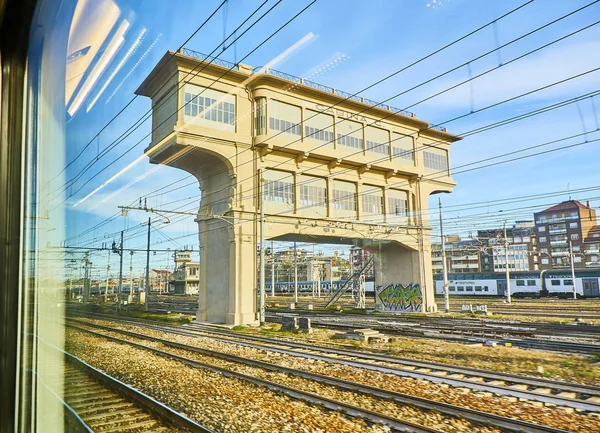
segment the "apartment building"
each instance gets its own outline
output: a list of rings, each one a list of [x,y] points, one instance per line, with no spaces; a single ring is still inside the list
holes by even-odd
[[[587,237],[584,238],[583,253],[585,259],[585,263],[586,267],[600,267],[600,225],[594,225],[589,231]]]
[[[506,228],[506,235],[508,242],[508,262],[510,271],[534,271],[539,269],[539,260],[536,253],[537,243],[535,225],[533,221],[517,221],[512,226]],[[483,271],[501,272],[506,270],[506,244],[504,236],[504,227],[477,231],[477,239],[481,242],[482,246],[481,258]]]
[[[171,283],[174,292],[176,293],[188,295],[198,295],[200,274],[200,263],[192,259],[192,250],[184,250],[175,252],[175,270],[173,274],[173,279]]]
[[[589,202],[585,205],[576,200],[568,200],[534,214],[535,225],[538,242],[539,270],[570,267],[570,246],[572,246],[574,259],[575,268],[583,268],[587,265],[584,256],[584,239],[589,238],[590,231],[597,226],[596,211],[590,207]]]
[[[448,236],[446,243],[446,251],[447,269],[448,273],[458,273],[479,272],[483,271],[483,263],[481,259],[481,243],[476,239],[470,239],[462,240],[457,237],[452,237]],[[441,243],[432,243],[432,267],[434,274],[441,273],[443,268],[442,265]]]

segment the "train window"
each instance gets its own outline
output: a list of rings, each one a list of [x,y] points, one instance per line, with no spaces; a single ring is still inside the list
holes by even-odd
[[[473,286],[466,286],[466,291],[473,291]]]
[[[527,286],[536,286],[536,281],[534,280],[528,280],[527,282]]]
[[[559,280],[553,279],[555,280],[551,280],[551,285],[553,286],[557,286],[561,285],[561,281]]]
[[[571,279],[565,279],[563,282],[564,285],[568,285],[572,286],[573,284],[573,280]]]
[[[450,286],[449,289],[449,291],[456,291],[456,287],[452,286]]]
[[[457,291],[462,292],[465,290],[464,287],[458,286]]]
[[[484,286],[483,289],[486,293],[488,290],[488,286]]]
[[[516,280],[516,286],[525,286],[525,281],[523,280]]]
[[[475,291],[480,292],[482,291],[482,286],[475,286]]]

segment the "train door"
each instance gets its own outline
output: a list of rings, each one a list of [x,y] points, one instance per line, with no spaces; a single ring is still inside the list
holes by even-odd
[[[497,283],[497,294],[501,296],[505,296],[506,291],[507,287],[506,280],[498,280]]]
[[[600,291],[598,281],[598,279],[582,279],[583,285],[583,295],[586,296],[600,296]]]

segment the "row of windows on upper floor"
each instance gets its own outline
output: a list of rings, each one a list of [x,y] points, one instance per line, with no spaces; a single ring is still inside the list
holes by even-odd
[[[306,109],[307,118],[302,121],[302,108],[274,100],[267,103],[265,98],[258,98],[255,121],[256,135],[279,135],[292,137],[296,140],[318,142],[320,147],[344,149],[350,152],[355,149],[355,153],[367,152],[382,155],[375,162],[391,158],[397,161],[402,161],[406,164],[415,165],[415,156],[414,141],[412,137],[361,123],[353,120],[341,119],[336,124],[334,116]],[[236,113],[235,96],[217,91],[187,84],[184,96],[184,113],[186,123],[196,123],[206,126],[235,133]],[[448,154],[446,150],[430,146],[423,151],[423,163],[426,170],[432,171],[448,172]],[[269,111],[270,115],[267,129],[267,115]]]
[[[357,204],[360,196],[363,214],[384,215],[384,197],[383,188],[374,186],[363,186],[364,190],[358,193],[356,183],[334,180],[331,197],[331,204],[333,209],[354,212],[358,210]],[[268,170],[263,175],[263,197],[265,201],[286,204],[291,210],[295,202],[295,190],[292,176],[288,173],[275,170]],[[317,177],[302,175],[298,181],[299,193],[299,208],[327,207],[327,183],[325,179]],[[388,215],[400,216],[404,217],[408,216],[408,196],[406,191],[391,189],[387,190],[388,209]]]

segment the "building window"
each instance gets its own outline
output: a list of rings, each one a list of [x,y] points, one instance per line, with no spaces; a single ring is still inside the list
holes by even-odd
[[[534,280],[527,280],[527,286],[536,286],[536,281]]]
[[[309,110],[306,110],[305,118],[307,119],[304,124],[304,130],[305,138],[309,140],[316,140],[333,147],[334,138],[333,125],[334,123],[333,116]]]
[[[362,195],[362,212],[366,214],[375,214],[379,215],[383,214],[383,191],[381,188],[368,185],[364,185],[364,192],[360,195]]]
[[[423,152],[424,164],[425,168],[429,171],[439,171],[448,172],[448,160],[447,153],[445,150],[432,147],[428,147],[426,151]]]
[[[263,186],[263,192],[264,200],[272,202],[283,203],[293,205],[294,201],[294,186],[293,177],[290,173],[274,170],[267,170],[263,172],[264,181]]]
[[[198,116],[211,121],[233,125],[235,122],[235,104],[224,102],[219,102],[215,99],[207,97],[192,94],[185,92],[186,110],[185,114],[192,116]]]
[[[256,104],[255,127],[255,135],[265,135],[267,132],[267,103],[266,98],[262,97],[256,99]]]
[[[393,189],[389,189],[387,192],[388,202],[388,215],[403,217],[408,217],[408,195],[406,191],[402,191]]]
[[[321,207],[326,207],[327,202],[326,185],[326,180],[321,178],[303,175],[299,177],[300,197],[300,205],[308,207],[316,206]]]
[[[546,231],[546,227],[544,226],[539,226],[538,228],[538,232],[544,232]]]
[[[405,162],[409,161],[414,164],[414,151],[413,138],[405,135],[394,133],[392,139],[392,158]]]
[[[353,148],[359,149],[363,149],[363,136],[362,125],[361,123],[348,120],[342,120],[338,122],[336,127],[337,131],[337,144]]]
[[[561,281],[556,279],[552,279],[554,280],[551,280],[551,285],[553,286],[557,286],[561,285]]]
[[[548,239],[544,236],[542,236],[539,238],[539,242],[541,243],[545,243],[547,240]]]
[[[579,234],[571,234],[571,240],[579,240]]]
[[[545,265],[548,265],[549,263],[549,259],[547,258],[542,258],[541,263]]]
[[[368,126],[365,130],[366,140],[366,147],[368,151],[369,151],[386,155],[389,155],[390,148],[389,139],[389,131],[381,129]]]
[[[332,203],[334,208],[337,209],[351,211],[357,211],[356,198],[356,188],[355,184],[349,182],[339,181],[335,180],[334,185]]]
[[[208,127],[215,127],[215,123],[221,124],[220,129],[235,132],[235,96],[212,89],[205,88],[187,83],[184,90],[184,121],[187,123],[193,123]]]
[[[581,263],[581,257],[574,257],[574,263]]]
[[[578,228],[578,223],[576,222],[570,222],[569,224],[569,228]]]
[[[301,136],[301,108],[275,100],[270,100],[268,105],[269,115],[269,127],[271,131],[278,131],[282,133],[298,136]]]

